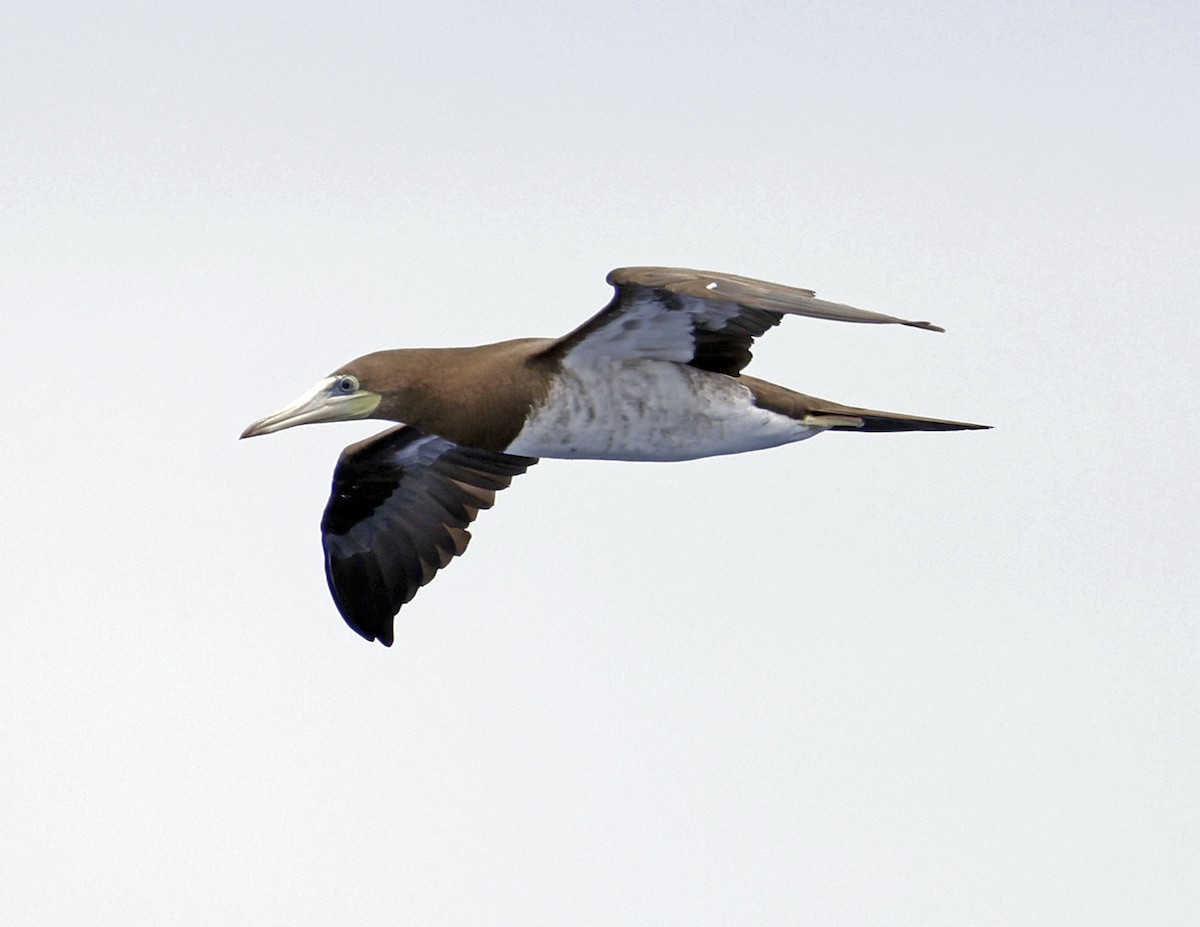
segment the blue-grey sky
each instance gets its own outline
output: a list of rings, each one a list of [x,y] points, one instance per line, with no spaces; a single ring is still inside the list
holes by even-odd
[[[0,920],[7,924],[1193,924],[1200,905],[1200,580],[1196,566],[1200,209],[1200,19],[1194,4],[972,3],[214,4],[16,3],[0,11],[0,405],[7,475],[1,482]],[[384,347],[467,344],[568,331],[607,302],[609,268],[639,263],[695,265],[815,288],[823,297],[945,325],[947,335],[792,319],[760,341],[752,373],[841,402],[995,424],[985,433],[826,436],[774,451],[674,465],[547,461],[516,481],[477,522],[472,548],[401,612],[392,650],[364,643],[344,626],[325,590],[317,526],[338,451],[373,425],[317,426],[239,444],[238,432],[353,356]]]

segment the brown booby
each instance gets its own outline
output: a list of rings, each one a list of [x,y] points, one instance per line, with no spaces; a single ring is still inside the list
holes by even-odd
[[[350,627],[367,639],[393,644],[393,617],[436,572],[466,549],[471,521],[494,502],[495,494],[542,457],[660,461],[676,461],[761,449],[802,440],[827,431],[887,432],[980,429],[988,426],[857,408],[806,395],[740,373],[751,359],[752,342],[788,314],[859,323],[892,323],[940,332],[939,327],[817,299],[812,291],[726,274],[674,268],[636,267],[613,270],[607,277],[616,294],[601,312],[562,338],[523,338],[479,347],[387,350],[365,355],[341,367],[287,407],[248,426],[241,438],[265,434],[302,424],[367,418],[402,423],[342,451],[321,525],[327,578],[336,605]]]

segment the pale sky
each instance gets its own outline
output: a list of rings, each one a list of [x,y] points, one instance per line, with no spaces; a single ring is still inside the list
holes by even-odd
[[[6,924],[1193,925],[1200,910],[1200,576],[1196,567],[1200,303],[1200,18],[1195,4],[483,4],[73,4],[14,2],[0,10],[0,403],[7,476],[1,483],[0,922]],[[679,465],[546,461],[518,479],[475,524],[473,546],[400,612],[393,649],[365,643],[343,624],[324,586],[318,525],[338,451],[377,426],[325,424],[239,443],[238,432],[359,353],[389,347],[468,344],[569,331],[608,301],[604,273],[625,264],[691,265],[815,288],[822,297],[944,325],[947,334],[792,319],[760,340],[750,373],[845,403],[994,424],[992,432],[822,436],[787,448]]]

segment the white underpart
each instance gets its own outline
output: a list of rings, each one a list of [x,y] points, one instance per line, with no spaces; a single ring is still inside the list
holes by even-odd
[[[510,453],[539,457],[655,461],[678,461],[761,449],[806,439],[823,430],[756,406],[749,390],[730,377],[663,360],[617,360],[591,357],[585,363],[572,363],[568,357],[544,402],[534,409],[524,428],[506,450]]]

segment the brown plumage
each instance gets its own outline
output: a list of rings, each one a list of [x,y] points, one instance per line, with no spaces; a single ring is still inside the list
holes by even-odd
[[[367,418],[403,423],[342,452],[322,523],[327,576],[336,604],[349,625],[366,638],[392,644],[394,615],[435,573],[467,548],[471,520],[494,502],[495,493],[543,456],[670,460],[739,452],[803,439],[824,431],[938,431],[978,429],[988,426],[860,408],[813,397],[744,374],[754,340],[789,314],[857,323],[896,324],[940,332],[940,327],[817,299],[811,291],[731,275],[672,268],[618,268],[607,276],[616,293],[604,310],[562,338],[526,338],[469,348],[385,350],[361,357],[340,368],[290,406],[247,427],[243,438],[305,423]]]

